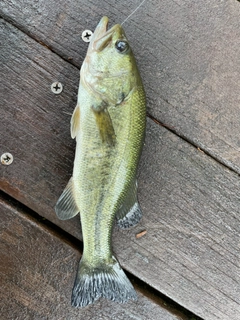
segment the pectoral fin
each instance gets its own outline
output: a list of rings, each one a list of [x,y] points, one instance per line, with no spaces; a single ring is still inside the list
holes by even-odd
[[[78,104],[76,105],[78,106],[76,106],[72,115],[71,122],[71,137],[74,139],[76,136],[79,130],[80,126],[80,108]]]
[[[75,202],[75,200],[73,194],[73,182],[72,178],[71,178],[68,183],[62,194],[58,200],[55,207],[55,211],[59,219],[64,220],[70,219],[71,218],[75,216],[79,211],[79,210]]]
[[[116,144],[115,143],[116,138],[112,122],[111,118],[108,111],[106,107],[102,106],[94,107],[93,105],[92,110],[93,110],[96,121],[96,122],[102,142],[112,146]]]
[[[129,189],[129,191],[122,205],[118,211],[116,215],[117,221],[118,219],[117,223],[120,228],[125,229],[136,225],[140,220],[142,216],[142,212],[139,204],[137,198],[137,185],[136,181],[134,181]]]

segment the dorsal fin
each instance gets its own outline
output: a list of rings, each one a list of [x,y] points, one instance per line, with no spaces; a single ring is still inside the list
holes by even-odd
[[[137,183],[135,179],[129,189],[128,193],[122,205],[116,214],[117,222],[118,226],[123,229],[125,229],[136,225],[140,220],[142,216],[142,212],[139,204],[137,198]]]

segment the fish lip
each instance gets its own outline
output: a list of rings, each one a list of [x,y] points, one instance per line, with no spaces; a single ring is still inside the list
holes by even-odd
[[[89,47],[91,51],[100,51],[108,44],[111,39],[113,35],[116,31],[120,30],[121,26],[118,24],[117,24],[113,26],[108,30],[108,24],[109,20],[108,17],[104,16],[100,21],[97,26],[95,30],[92,38]]]
[[[104,18],[103,16],[96,27],[91,40],[90,44],[92,44],[93,46],[94,42],[95,42],[101,38],[107,31],[108,25],[109,20],[108,17],[104,16]]]

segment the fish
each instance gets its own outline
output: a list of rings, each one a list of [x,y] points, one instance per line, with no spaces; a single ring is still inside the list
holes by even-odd
[[[83,241],[83,252],[72,292],[71,304],[75,307],[84,307],[93,303],[100,298],[104,298],[121,303],[137,299],[136,291],[124,272],[113,253],[112,244],[112,231],[116,220],[119,227],[124,229],[135,226],[142,217],[142,211],[137,198],[137,169],[144,142],[146,123],[146,102],[144,89],[133,53],[121,24],[115,25],[108,30],[108,19],[105,15],[98,24],[93,34],[84,60],[81,67],[77,104],[71,119],[71,137],[76,140],[75,156],[72,176],[56,204],[55,211],[58,218],[62,220],[70,219],[80,213]]]

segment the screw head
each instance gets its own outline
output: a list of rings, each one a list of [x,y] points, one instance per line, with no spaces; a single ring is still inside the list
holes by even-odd
[[[1,163],[4,165],[10,165],[13,161],[13,157],[11,153],[5,153],[1,155]]]
[[[63,85],[59,82],[56,82],[52,83],[51,87],[51,91],[55,94],[59,94],[61,93],[63,89]]]
[[[82,40],[85,42],[90,42],[91,38],[93,34],[94,33],[90,30],[84,30],[82,34]]]

